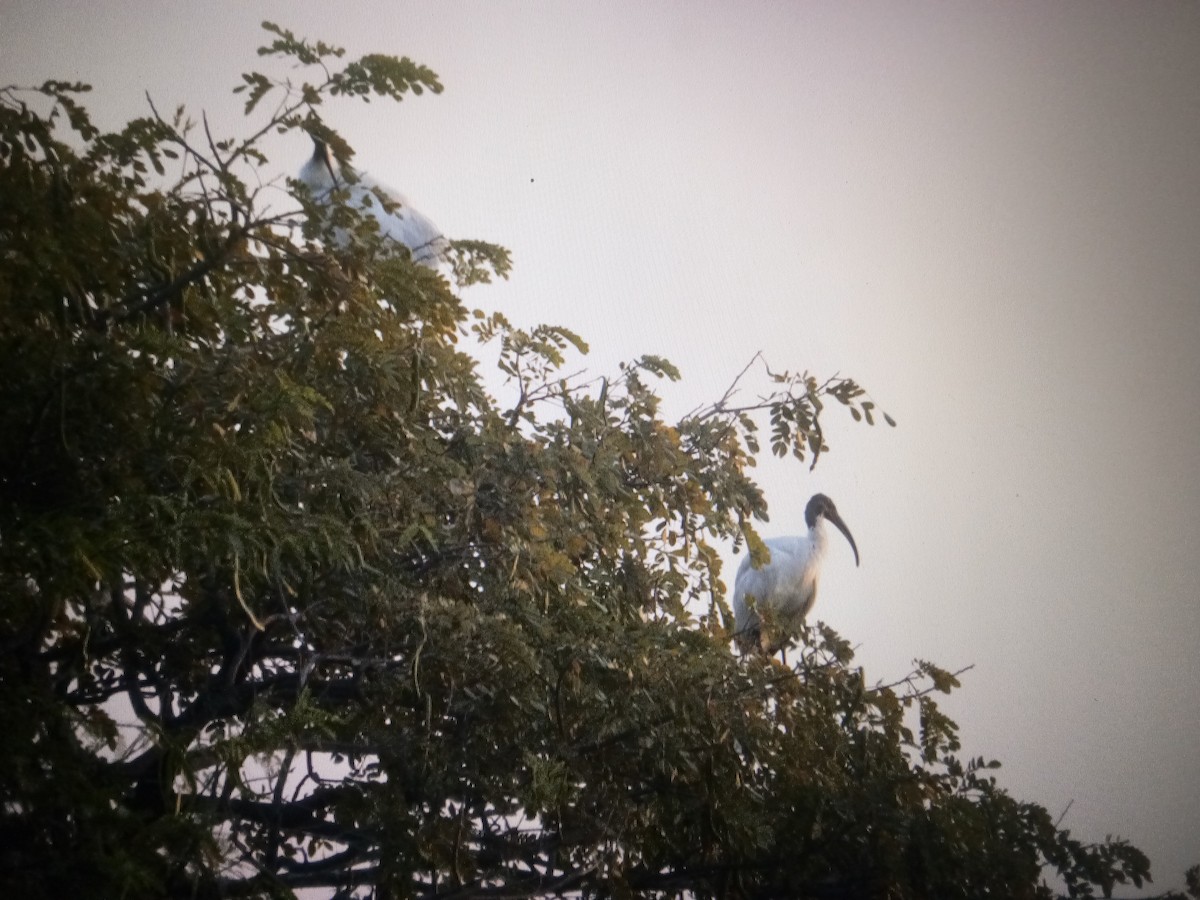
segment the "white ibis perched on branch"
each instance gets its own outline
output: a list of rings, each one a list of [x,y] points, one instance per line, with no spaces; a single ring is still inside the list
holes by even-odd
[[[438,228],[429,218],[413,207],[405,196],[365,175],[342,168],[336,169],[328,147],[323,141],[314,138],[314,152],[299,173],[298,180],[307,185],[316,199],[328,202],[332,190],[348,190],[348,203],[375,219],[382,234],[408,247],[414,261],[435,268],[445,257],[450,244]],[[377,195],[382,195],[397,205],[390,211],[384,207]]]
[[[829,521],[839,529],[852,546],[857,567],[859,558],[855,541],[830,498],[818,492],[809,501],[804,515],[808,530],[804,535],[773,538],[764,541],[770,552],[770,560],[759,568],[754,567],[749,554],[743,559],[735,579],[733,605],[737,641],[743,653],[755,647],[773,653],[785,647],[789,639],[815,603],[821,563],[828,544],[823,522]],[[779,635],[764,641],[759,611],[768,612]]]

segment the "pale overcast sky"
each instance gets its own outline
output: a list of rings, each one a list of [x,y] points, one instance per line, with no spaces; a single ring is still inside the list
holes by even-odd
[[[287,74],[255,56],[261,18],[350,49],[407,55],[435,69],[447,86],[443,96],[327,109],[369,172],[404,191],[452,237],[482,237],[511,247],[517,268],[510,283],[469,291],[467,305],[502,310],[521,325],[549,321],[577,329],[594,348],[586,363],[599,373],[646,351],[665,355],[682,368],[686,382],[666,388],[668,410],[683,411],[717,396],[758,349],[776,367],[855,376],[901,427],[867,429],[832,409],[825,427],[832,449],[815,470],[767,459],[758,470],[773,512],[766,534],[801,531],[804,502],[817,489],[832,495],[859,542],[862,568],[834,541],[815,612],[855,643],[870,680],[898,676],[916,656],[953,668],[976,665],[946,708],[962,726],[965,752],[1001,759],[1001,784],[1057,813],[1074,801],[1063,824],[1084,840],[1119,833],[1151,854],[1158,888],[1181,885],[1183,869],[1200,858],[1200,3],[408,3],[64,2],[5,0],[0,5],[0,84],[76,77],[96,86],[90,102],[108,128],[146,111],[144,90],[163,108],[206,109],[217,132],[238,133],[242,100],[229,93],[243,70]],[[310,148],[297,137],[273,145],[281,171],[296,172]]]

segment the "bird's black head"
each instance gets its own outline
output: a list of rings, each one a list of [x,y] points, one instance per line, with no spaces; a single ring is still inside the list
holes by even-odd
[[[832,500],[826,494],[818,493],[812,496],[808,502],[805,512],[805,524],[810,528],[814,526],[818,517],[823,516],[828,517],[830,513],[837,517],[837,510]]]
[[[842,520],[832,500],[824,494],[818,493],[812,496],[807,505],[805,513],[805,522],[810,529],[815,526],[819,518],[824,518],[840,530],[849,542],[853,550],[857,566],[859,562],[859,556],[856,544],[848,528]]]

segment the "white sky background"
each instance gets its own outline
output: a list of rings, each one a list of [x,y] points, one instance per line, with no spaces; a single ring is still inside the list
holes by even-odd
[[[206,109],[217,133],[239,134],[242,99],[228,93],[244,70],[288,74],[255,54],[261,18],[360,52],[407,55],[440,73],[444,95],[328,107],[328,118],[358,150],[360,167],[405,192],[451,236],[491,239],[512,249],[517,269],[510,283],[470,290],[467,305],[502,310],[519,324],[563,323],[591,342],[587,366],[600,374],[641,353],[662,353],[683,369],[685,383],[663,389],[676,414],[716,398],[758,349],[776,367],[855,376],[900,426],[869,429],[833,408],[824,424],[831,449],[815,470],[767,458],[758,471],[773,512],[764,534],[802,531],[804,502],[818,489],[833,496],[863,551],[860,570],[835,534],[815,613],[857,644],[870,681],[900,675],[915,656],[952,668],[976,664],[946,708],[963,728],[964,752],[1001,759],[1000,781],[1018,797],[1044,804],[1082,839],[1120,833],[1151,854],[1159,889],[1181,885],[1183,869],[1200,860],[1200,172],[1200,3],[715,4],[85,3],[7,0],[0,4],[0,84],[76,77],[96,86],[89,102],[105,128],[144,113],[147,88],[161,109]],[[294,174],[311,149],[297,137],[274,143],[280,170]]]

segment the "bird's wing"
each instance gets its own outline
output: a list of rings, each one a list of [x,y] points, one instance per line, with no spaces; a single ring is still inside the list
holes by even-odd
[[[379,223],[381,235],[386,236],[403,244],[411,251],[414,261],[435,266],[449,249],[449,243],[435,223],[413,205],[406,195],[368,176],[362,176],[360,183],[361,193],[355,192],[355,202],[369,204],[366,211]],[[397,206],[389,213],[375,196],[365,201],[365,193],[380,193]]]
[[[415,262],[435,267],[442,260],[449,249],[449,242],[432,220],[415,208],[405,195],[365,174],[357,173],[357,180],[352,184],[339,184],[349,188],[349,203],[374,219],[380,228],[380,235],[408,246]],[[331,191],[337,186],[323,161],[314,156],[301,170],[299,180],[306,184],[318,199],[328,202]],[[382,195],[397,205],[389,212],[376,194]],[[346,235],[340,235],[339,240],[344,241]]]
[[[809,535],[780,537],[768,543],[773,555],[773,561],[777,561],[775,589],[778,593],[775,609],[780,613],[790,618],[802,618],[806,616],[815,601],[817,581],[819,570],[813,560],[819,561],[819,551]]]
[[[774,539],[766,542],[772,558],[758,569],[753,567],[750,554],[746,554],[741,563],[735,578],[733,605],[736,626],[739,631],[747,627],[753,627],[758,621],[757,613],[751,610],[747,601],[747,596],[754,596],[756,604],[765,602],[773,590],[775,579],[774,566],[780,557]]]
[[[381,221],[381,229],[395,239],[406,245],[412,253],[414,261],[423,262],[440,259],[449,248],[449,243],[440,230],[429,218],[401,198],[402,205],[387,224]]]
[[[770,560],[759,568],[753,568],[749,553],[743,558],[735,578],[733,605],[736,627],[751,626],[757,622],[757,615],[750,610],[745,599],[751,594],[759,604],[768,602],[768,598],[774,597],[779,585],[780,573],[794,566],[798,556],[805,548],[806,538],[797,536],[769,538],[765,543],[770,553]]]

